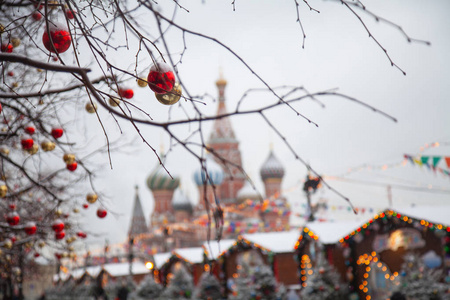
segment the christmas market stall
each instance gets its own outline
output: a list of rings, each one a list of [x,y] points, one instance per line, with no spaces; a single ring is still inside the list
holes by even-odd
[[[192,247],[190,248],[182,248],[173,250],[171,254],[167,259],[165,263],[159,268],[159,275],[160,279],[164,286],[168,284],[175,271],[180,268],[184,268],[193,278],[195,284],[197,284],[200,277],[204,270],[205,254],[203,247]]]
[[[350,232],[338,242],[342,251],[334,255],[334,264],[342,273],[347,274],[347,278],[353,293],[358,294],[360,299],[386,299],[396,291],[400,291],[412,299],[441,299],[440,295],[448,292],[450,284],[449,270],[450,266],[450,229],[449,208],[427,206],[429,207],[419,207],[403,208],[399,210],[386,210],[376,215],[361,226]]]

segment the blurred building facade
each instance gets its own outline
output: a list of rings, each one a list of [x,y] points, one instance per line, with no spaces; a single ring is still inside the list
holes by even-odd
[[[147,185],[153,194],[154,202],[154,209],[150,217],[150,223],[147,227],[141,220],[145,220],[137,189],[129,235],[149,254],[168,251],[177,248],[200,246],[207,238],[214,239],[218,234],[223,238],[235,238],[240,234],[247,233],[289,230],[290,207],[286,199],[281,192],[281,186],[284,175],[284,168],[271,148],[267,159],[260,169],[260,175],[265,187],[265,195],[258,192],[245,173],[238,141],[234,132],[230,117],[219,117],[227,114],[225,91],[227,81],[221,78],[215,82],[218,89],[218,107],[215,121],[207,145],[208,151],[201,167],[193,172],[193,178],[198,188],[199,194],[198,204],[194,206],[191,201],[179,188],[180,178],[170,176],[159,163],[147,177]],[[161,155],[164,164],[165,156]]]

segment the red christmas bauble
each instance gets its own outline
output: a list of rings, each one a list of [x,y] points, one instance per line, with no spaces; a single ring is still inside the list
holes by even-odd
[[[7,74],[8,76],[13,77],[14,76],[14,72],[13,71],[9,71]]]
[[[21,143],[22,147],[24,150],[28,150],[32,148],[34,143],[33,139],[30,137],[24,137],[23,139],[22,137]]]
[[[14,48],[12,44],[10,43],[3,43],[1,46],[1,52],[4,52],[9,53],[13,52],[13,48]]]
[[[119,92],[118,92],[120,96],[124,98],[129,99],[133,98],[134,94],[134,91],[131,89],[119,89]]]
[[[79,232],[77,232],[77,236],[84,239],[85,238],[87,237],[87,234],[81,231]]]
[[[49,28],[50,36],[48,34],[47,29],[45,29],[42,39],[44,45],[47,50],[54,53],[62,53],[68,50],[71,44],[71,38],[70,34],[67,29],[63,25],[57,24],[50,24]],[[50,39],[51,36],[51,41]]]
[[[34,257],[36,258],[40,256],[40,254],[36,252],[35,254],[34,252]]]
[[[63,231],[63,230],[65,226],[63,222],[60,220],[58,219],[54,221],[52,225],[52,229],[56,232],[60,232]]]
[[[165,94],[170,91],[171,91],[175,83],[175,78],[174,74],[169,65],[165,63],[160,62],[151,66],[150,71],[147,78],[148,85],[153,92],[160,94]]]
[[[33,222],[28,222],[25,227],[24,229],[26,234],[28,235],[32,235],[36,233],[37,229],[36,224]]]
[[[11,210],[15,210],[16,208],[16,204],[12,203],[11,204],[10,202],[9,207]]]
[[[12,233],[9,237],[9,238],[12,243],[15,243],[17,241],[17,237],[13,234]]]
[[[77,163],[76,161],[70,164],[67,164],[66,167],[68,170],[73,172],[74,171],[77,169]]]
[[[54,128],[51,130],[51,134],[55,139],[59,139],[58,138],[62,137],[62,136],[64,132],[62,128]]]
[[[35,12],[32,14],[32,18],[36,21],[40,21],[42,18],[42,14],[39,12]]]
[[[319,286],[319,290],[322,291],[326,290],[325,289],[324,286]]]
[[[25,132],[31,135],[33,135],[35,132],[35,128],[32,126],[29,126],[25,127]]]
[[[74,19],[74,14],[76,13],[72,10],[69,9],[65,10],[65,14],[68,19]]]
[[[62,257],[63,256],[59,253],[55,253],[55,256],[59,261]]]
[[[11,212],[7,215],[6,219],[7,223],[11,226],[15,226],[16,225],[20,222],[20,216],[15,212]]]
[[[88,204],[84,204],[81,206],[85,209],[86,209],[90,206]]]
[[[56,232],[55,235],[55,239],[60,240],[64,238],[65,236],[65,232],[63,231],[59,231],[61,232]]]
[[[0,102],[0,114],[2,111],[2,106]]]
[[[97,210],[97,216],[100,218],[102,218],[106,217],[107,213],[108,212],[104,209],[100,208]]]

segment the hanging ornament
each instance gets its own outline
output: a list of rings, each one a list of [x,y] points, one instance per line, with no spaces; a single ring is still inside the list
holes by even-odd
[[[147,82],[145,78],[138,78],[137,81],[138,86],[141,87],[146,87],[148,85]]]
[[[83,208],[86,209],[90,206],[89,205],[85,203],[85,204],[82,205]]]
[[[3,198],[7,195],[7,193],[8,189],[6,185],[2,184],[1,186],[0,184],[0,197]]]
[[[12,203],[11,203],[7,206],[11,209],[9,210],[15,210],[16,208],[16,204]]]
[[[63,230],[65,226],[65,224],[59,219],[58,219],[54,221],[52,225],[52,230],[53,228],[54,232],[59,232],[63,231]]]
[[[21,42],[22,41],[18,38],[13,38],[12,37],[11,42],[13,46],[13,48],[16,48],[20,46]]]
[[[38,144],[33,143],[33,147],[32,145],[31,149],[27,149],[26,151],[30,154],[33,155],[37,153],[39,149],[39,148]]]
[[[36,252],[35,254],[34,252],[34,257],[36,258],[40,256],[40,254]]]
[[[13,242],[9,239],[5,239],[3,244],[3,248],[4,247],[7,249],[11,249],[13,245]]]
[[[74,19],[75,12],[74,11],[70,9],[66,9],[65,12],[65,14],[67,18],[72,20],[73,19]]]
[[[97,211],[97,215],[99,218],[103,218],[106,217],[107,213],[107,211],[105,209],[101,208],[100,207]]]
[[[65,235],[65,232],[63,231],[59,231],[61,232],[56,232],[55,235],[55,239],[59,240],[64,239]]]
[[[61,128],[57,127],[53,128],[52,127],[51,134],[55,139],[61,138],[64,132],[65,131]]]
[[[42,248],[46,245],[44,241],[40,241],[38,244],[38,247],[41,248]]]
[[[9,71],[7,74],[8,76],[13,77],[15,75],[13,71]]]
[[[21,142],[22,148],[25,150],[31,149],[33,146],[34,142],[32,138],[30,136],[26,135],[27,136],[22,137]]]
[[[182,92],[181,85],[177,82],[176,82],[173,87],[171,91],[165,94],[161,94],[155,93],[157,100],[161,103],[165,105],[172,105],[176,103],[180,100]]]
[[[97,104],[94,103],[93,105],[91,102],[88,102],[85,107],[86,111],[89,113],[95,113],[97,109]]]
[[[60,260],[62,258],[62,254],[58,253],[56,253],[54,254],[57,259]]]
[[[36,11],[36,13],[35,11],[32,15],[32,18],[36,21],[40,21],[42,19],[42,15],[41,13]]]
[[[4,52],[9,53],[13,52],[13,48],[14,48],[12,44],[10,43],[3,43],[1,46],[1,52]]]
[[[117,99],[111,97],[110,96],[109,101],[110,106],[115,107],[119,106],[120,102],[120,101],[121,100]]]
[[[25,226],[24,230],[27,235],[32,235],[36,233],[37,229],[36,224],[33,222],[28,222]]]
[[[79,213],[80,210],[78,208],[74,208],[73,211],[75,213]]]
[[[5,31],[5,29],[3,25],[1,23],[0,26],[0,34],[4,33]]]
[[[79,231],[78,233],[77,231],[77,236],[84,239],[85,238],[87,237],[87,234],[81,231]]]
[[[75,160],[74,162],[66,165],[66,167],[68,170],[73,172],[74,171],[77,169],[77,163]]]
[[[54,150],[56,145],[55,144],[55,143],[48,140],[46,140],[41,143],[41,145],[42,149],[46,152]]]
[[[134,91],[131,89],[121,89],[121,87],[118,91],[118,94],[122,97],[128,99],[129,99],[133,98],[134,94]]]
[[[172,90],[173,86],[175,83],[175,77],[173,72],[168,64],[161,62],[151,65],[150,71],[147,78],[148,85],[150,89],[156,93],[160,94],[164,94]]]
[[[1,147],[0,148],[0,153],[1,153],[7,156],[9,155],[10,151],[7,147],[3,146]]]
[[[74,162],[75,160],[75,155],[73,154],[66,153],[65,155],[64,153],[63,159],[66,164],[70,164]]]
[[[97,194],[90,193],[88,194],[87,194],[86,198],[87,202],[91,203],[92,204],[96,202],[98,198]]]
[[[7,223],[11,226],[13,226],[17,225],[20,221],[20,216],[15,212],[10,212],[9,214],[8,212],[6,219]]]
[[[47,50],[54,53],[62,53],[68,50],[71,44],[71,38],[70,34],[68,30],[64,25],[55,23],[53,22],[49,22],[49,28],[44,30],[44,33],[42,39],[44,45]],[[51,35],[49,37],[48,31]]]
[[[35,127],[30,125],[28,126],[24,128],[26,129],[24,129],[27,134],[32,135],[35,133]]]
[[[55,211],[55,215],[59,217],[62,215],[62,210],[59,208],[58,207]]]

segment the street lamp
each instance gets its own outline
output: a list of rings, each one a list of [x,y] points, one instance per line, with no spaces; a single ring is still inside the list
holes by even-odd
[[[309,210],[308,222],[309,221],[313,221],[315,220],[312,208],[311,201],[311,194],[314,194],[317,190],[317,189],[321,187],[321,178],[320,176],[316,177],[314,177],[309,173],[307,174],[303,189],[306,194],[307,199],[307,203]]]

